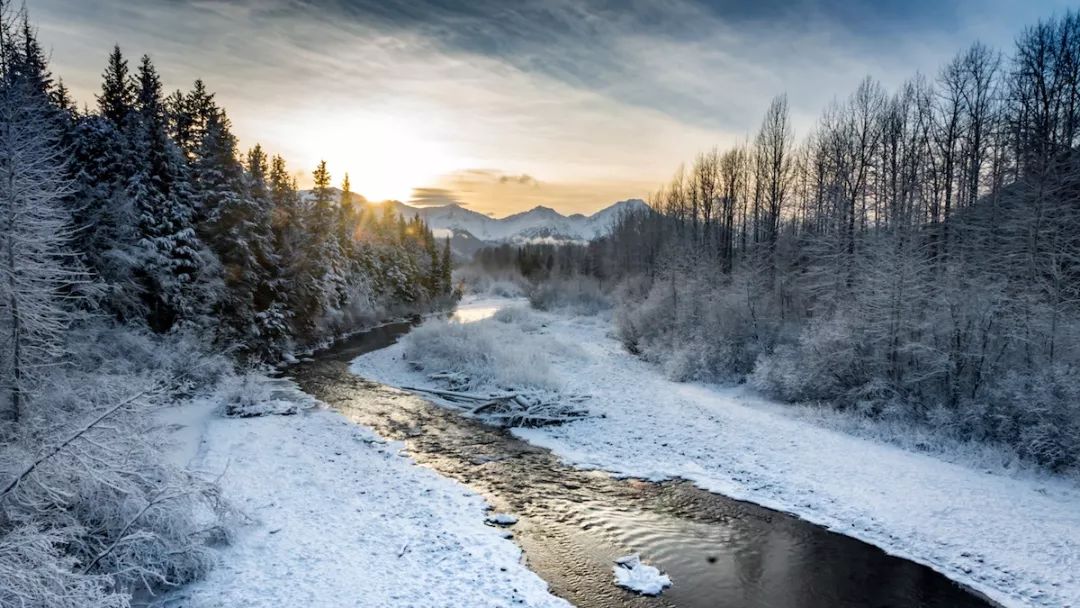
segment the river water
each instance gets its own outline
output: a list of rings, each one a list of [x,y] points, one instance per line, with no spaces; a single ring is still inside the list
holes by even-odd
[[[659,483],[613,478],[601,472],[579,470],[564,464],[549,451],[528,444],[504,430],[488,427],[410,394],[357,377],[348,371],[348,363],[360,354],[390,345],[411,327],[404,323],[385,326],[356,336],[286,370],[302,389],[386,438],[403,441],[412,458],[480,492],[498,510],[519,516],[513,537],[524,550],[528,566],[548,582],[553,592],[580,607],[785,608],[889,607],[952,608],[984,607],[992,605],[928,568],[884,553],[875,547],[775,511],[700,490],[683,480]],[[633,552],[670,575],[674,585],[658,597],[639,596],[612,585],[612,559]]]

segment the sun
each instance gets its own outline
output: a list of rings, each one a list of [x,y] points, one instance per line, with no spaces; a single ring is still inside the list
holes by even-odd
[[[320,139],[316,153],[320,159],[325,157],[336,182],[348,172],[353,190],[374,201],[393,199],[407,202],[414,188],[433,183],[440,176],[459,167],[447,145],[423,130],[424,120],[418,117],[407,117],[388,114],[363,114],[328,126],[327,136]]]

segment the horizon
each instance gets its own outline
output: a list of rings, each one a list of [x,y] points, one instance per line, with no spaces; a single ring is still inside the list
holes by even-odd
[[[1026,3],[997,0],[993,10],[971,11],[969,1],[870,4],[848,0],[807,0],[795,4],[681,0],[663,8],[637,4],[618,11],[598,0],[580,4],[551,1],[510,8],[495,2],[457,4],[321,0],[143,2],[136,6],[113,0],[71,6],[63,0],[38,0],[30,7],[57,76],[63,78],[81,105],[93,105],[108,52],[115,41],[131,61],[148,53],[162,73],[167,90],[188,89],[196,78],[203,79],[230,116],[242,150],[257,144],[286,158],[301,187],[310,187],[314,165],[325,159],[336,185],[348,172],[355,191],[372,200],[399,200],[415,206],[454,203],[481,213],[504,216],[545,204],[564,214],[590,214],[617,200],[648,197],[683,163],[701,151],[742,142],[756,131],[771,97],[787,93],[796,137],[803,138],[832,99],[845,97],[868,74],[891,90],[918,71],[933,78],[943,63],[975,39],[999,49],[1007,48],[1022,27],[1057,12],[1066,2]]]
[[[539,203],[531,207],[504,212],[483,212],[476,209],[470,209],[467,205],[457,201],[452,201],[430,204],[420,204],[393,199],[372,200],[358,192],[352,192],[353,197],[358,197],[363,203],[377,205],[388,204],[399,204],[418,210],[434,209],[448,207],[454,207],[473,212],[494,220],[502,220],[514,216],[542,209],[553,211],[563,217],[571,217],[578,215],[589,217],[611,208],[625,203],[638,202],[648,205],[648,201],[642,197],[632,197],[605,203],[594,210],[586,212],[563,212],[547,204]],[[338,186],[331,186],[330,190],[336,193],[340,193],[342,189]],[[307,193],[311,192],[311,188],[302,188],[301,192]]]

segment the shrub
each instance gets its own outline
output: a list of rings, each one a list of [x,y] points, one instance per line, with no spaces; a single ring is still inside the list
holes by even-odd
[[[127,606],[132,590],[178,585],[199,578],[212,566],[215,556],[210,545],[229,539],[231,512],[215,485],[169,463],[162,451],[164,436],[155,412],[171,405],[177,384],[190,392],[206,392],[229,368],[220,355],[207,355],[182,335],[157,337],[142,332],[103,327],[74,329],[73,352],[66,366],[55,367],[27,401],[27,417],[19,423],[18,440],[0,444],[0,481],[13,480],[39,457],[71,437],[76,439],[35,466],[32,474],[0,498],[0,606]],[[129,397],[156,386],[166,388],[128,402]],[[119,404],[124,404],[95,426],[86,425]]]
[[[602,291],[598,282],[594,279],[581,276],[553,279],[541,282],[529,289],[528,296],[531,305],[538,310],[547,311],[558,310],[572,314],[592,316],[612,307],[610,298]]]
[[[547,336],[527,331],[504,316],[502,320],[488,319],[472,323],[461,323],[443,320],[433,320],[412,331],[403,340],[405,358],[417,369],[427,373],[458,372],[464,379],[460,387],[467,390],[524,388],[558,390],[562,384],[551,368],[549,361],[552,357],[578,357],[577,349]]]

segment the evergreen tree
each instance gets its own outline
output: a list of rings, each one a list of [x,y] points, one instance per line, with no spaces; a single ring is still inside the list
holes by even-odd
[[[445,240],[439,267],[440,273],[439,291],[441,295],[447,295],[451,294],[453,290],[452,281],[452,260],[450,238],[448,235]]]
[[[150,326],[159,331],[169,330],[178,320],[194,321],[207,312],[217,296],[212,293],[207,270],[215,263],[208,256],[194,229],[195,210],[185,164],[179,150],[168,135],[160,80],[149,57],[143,56],[138,71],[138,87],[135,109],[128,132],[133,159],[137,164],[129,180],[127,190],[135,206],[140,244],[145,252],[141,273],[147,288]]]
[[[248,348],[262,348],[257,316],[265,310],[256,299],[260,290],[267,290],[270,268],[277,263],[272,250],[268,204],[265,194],[264,177],[257,183],[250,180],[237,156],[236,140],[230,131],[227,117],[220,111],[211,116],[204,129],[202,141],[192,165],[195,198],[205,218],[199,225],[200,236],[216,255],[223,268],[224,292],[217,311],[228,329],[229,339]],[[258,173],[265,175],[265,161],[260,149],[254,151],[254,164]]]
[[[134,108],[136,93],[136,87],[130,76],[127,61],[123,56],[120,47],[116,44],[108,59],[108,64],[103,75],[102,93],[96,97],[100,113],[114,125],[120,128],[124,128],[128,117]]]

